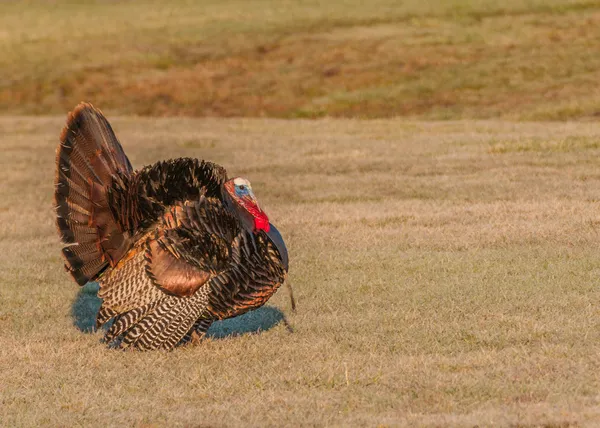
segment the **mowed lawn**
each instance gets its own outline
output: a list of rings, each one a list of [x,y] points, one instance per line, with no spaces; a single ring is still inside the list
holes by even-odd
[[[268,119],[162,119],[114,118],[113,125],[135,167],[169,157],[188,156],[206,158],[226,166],[231,173],[249,178],[261,203],[285,237],[290,251],[290,277],[298,303],[297,313],[292,313],[287,292],[282,288],[262,312],[229,330],[216,326],[211,339],[198,346],[167,352],[125,352],[110,350],[100,343],[101,333],[83,333],[76,326],[82,303],[78,288],[63,271],[52,208],[54,149],[65,117],[0,117],[0,422],[7,426],[164,426],[396,426],[538,425],[600,424],[600,127],[592,123],[417,122],[398,120],[355,121],[351,120],[289,121]],[[292,333],[280,315],[269,321],[259,318],[284,313]],[[268,326],[256,335],[256,325]]]

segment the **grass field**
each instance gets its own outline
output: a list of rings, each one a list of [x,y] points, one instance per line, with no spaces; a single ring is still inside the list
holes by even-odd
[[[302,0],[104,1],[28,0],[0,3],[0,426],[181,426],[192,427],[267,426],[561,426],[600,426],[600,85],[600,0],[414,0],[330,1]],[[98,303],[93,283],[80,290],[63,271],[52,207],[55,147],[67,112],[84,99],[106,111],[135,168],[166,158],[189,156],[212,160],[251,180],[261,205],[286,239],[291,259],[290,275],[299,308],[293,314],[285,288],[259,311],[214,325],[205,343],[169,352],[132,353],[107,350],[91,327]]]
[[[412,0],[342,0],[326,2],[311,0],[218,0],[161,2],[148,0],[134,2],[39,0],[0,3],[0,114],[63,114],[81,100],[91,100],[113,113],[151,115],[317,117],[325,116],[372,117],[408,116],[429,119],[497,118],[527,120],[596,119],[600,113],[600,55],[600,0],[456,0],[434,1]]]
[[[248,323],[265,328],[260,334],[244,333],[236,323],[215,327],[212,338],[198,347],[163,352],[135,353],[107,350],[99,341],[100,333],[81,333],[71,312],[80,313],[93,296],[83,296],[63,271],[51,205],[55,145],[65,117],[11,117],[0,117],[0,426],[15,426],[297,426],[474,426],[560,426],[600,424],[600,255],[600,129],[595,123],[515,123],[495,121],[422,122],[399,120],[358,121],[341,119],[287,121],[268,119],[113,118],[114,126],[136,168],[166,157],[192,156],[210,159],[251,180],[262,206],[285,236],[291,255],[290,277],[299,305],[295,314],[283,289]],[[280,319],[283,312],[293,332]]]

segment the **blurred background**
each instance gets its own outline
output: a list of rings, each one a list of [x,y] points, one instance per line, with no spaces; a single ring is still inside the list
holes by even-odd
[[[583,0],[402,0],[342,0],[325,2],[313,0],[95,1],[39,1],[0,2],[0,114],[62,114],[84,99],[113,114],[211,116],[265,116],[285,118],[335,116],[368,118],[402,116],[430,119],[497,118],[516,120],[588,120],[600,117],[600,1]]]

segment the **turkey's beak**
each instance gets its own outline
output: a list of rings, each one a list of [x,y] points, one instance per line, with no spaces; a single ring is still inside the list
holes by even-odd
[[[255,196],[252,191],[249,191],[247,195],[243,196],[244,203],[245,202],[251,204],[256,207],[256,208],[259,213],[263,212]]]

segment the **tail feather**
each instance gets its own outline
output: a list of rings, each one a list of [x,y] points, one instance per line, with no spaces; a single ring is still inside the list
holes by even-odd
[[[77,180],[73,179],[73,175],[70,177],[66,176],[63,172],[58,172],[60,179],[57,184],[56,192],[62,196],[66,198],[73,198],[77,197],[82,198],[85,200],[90,200],[89,183],[81,183],[81,180]]]
[[[83,225],[89,225],[89,221],[91,213],[87,211],[80,205],[76,199],[75,200],[69,201],[65,204],[64,203],[60,214],[65,220],[76,224]],[[82,203],[85,199],[81,199]]]
[[[82,268],[86,264],[98,259],[102,259],[102,252],[95,243],[80,243],[82,244],[66,247],[63,250],[63,255],[71,267],[75,269]]]
[[[63,130],[61,137],[61,142],[72,141],[74,144],[65,144],[65,153],[73,153],[79,162],[75,165],[86,165],[96,178],[100,181],[109,180],[115,171],[132,172],[132,167],[113,131],[109,123],[99,110],[95,109],[91,104],[81,103],[68,115],[67,126]]]
[[[122,184],[123,177],[129,176],[132,172],[132,167],[110,125],[101,112],[89,104],[81,103],[69,114],[67,123],[61,135],[61,142],[57,150],[56,161],[57,165],[55,199],[58,229],[63,243],[74,244],[63,249],[67,269],[80,285],[97,278],[108,266],[115,264],[130,247],[131,243],[109,207],[107,192],[115,182]]]

